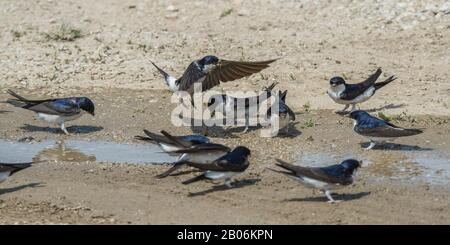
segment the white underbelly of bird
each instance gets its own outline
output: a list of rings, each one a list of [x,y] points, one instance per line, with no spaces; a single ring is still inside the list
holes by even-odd
[[[285,116],[280,116],[279,119],[279,128],[282,129],[288,126],[290,121],[289,115],[283,115]]]
[[[172,145],[161,143],[157,144],[160,146],[163,151],[168,152],[172,152],[183,149],[181,147],[177,147]]]
[[[215,180],[220,179],[229,179],[237,175],[239,173],[237,172],[222,172],[210,171],[206,171],[205,173],[205,177],[209,179]]]
[[[278,134],[280,130],[285,128],[289,125],[290,121],[290,119],[288,115],[282,116],[278,116],[280,115],[273,114],[270,118],[270,128],[271,136],[274,137]]]
[[[393,141],[397,138],[395,137],[367,137],[370,141],[377,142],[388,142]]]
[[[342,188],[342,185],[336,184],[331,184],[317,180],[306,177],[299,177],[298,180],[299,181],[306,186],[306,187],[319,189],[324,190],[333,190],[337,189]]]
[[[64,116],[54,115],[42,113],[37,113],[37,118],[38,118],[45,121],[49,123],[60,124],[66,121],[69,121],[74,120],[82,116],[82,113],[77,114],[73,116]]]
[[[340,104],[348,105],[346,104],[355,104],[362,103],[366,101],[372,97],[375,91],[375,87],[371,86],[373,87],[368,88],[364,93],[351,100],[344,100],[340,98],[340,93],[331,91],[332,92],[328,91],[329,96],[337,103]]]

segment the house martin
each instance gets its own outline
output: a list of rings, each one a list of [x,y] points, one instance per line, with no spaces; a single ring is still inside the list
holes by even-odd
[[[203,174],[183,182],[182,183],[187,185],[201,180],[209,179],[213,180],[224,179],[226,187],[233,187],[231,182],[231,178],[243,172],[247,169],[249,165],[249,161],[248,159],[251,154],[249,148],[242,146],[237,146],[234,150],[223,156],[209,163],[200,163],[193,161],[187,162],[187,165],[194,167],[204,172]]]
[[[41,119],[50,123],[58,124],[61,128],[61,129],[65,134],[69,134],[65,127],[64,123],[81,117],[84,112],[86,112],[94,116],[94,112],[95,108],[94,104],[89,98],[85,97],[80,97],[58,98],[54,99],[34,100],[29,100],[21,96],[10,90],[7,92],[16,99],[8,99],[6,102],[12,105],[33,111],[37,113],[37,117]]]
[[[271,169],[270,170],[286,175],[298,181],[307,187],[323,190],[330,203],[334,203],[336,202],[331,195],[331,191],[347,186],[353,183],[353,175],[361,165],[361,162],[353,159],[348,159],[338,164],[325,167],[305,167],[293,165],[279,159],[275,159],[278,163],[276,165],[288,171],[282,171]]]
[[[171,168],[165,172],[156,176],[158,178],[164,178],[170,175],[171,173],[185,165],[189,162],[194,162],[198,164],[208,164],[228,153],[231,149],[228,147],[220,144],[208,143],[202,143],[200,144],[195,144],[189,147],[186,147],[182,149],[173,151],[172,150],[173,154],[180,154],[180,156]],[[166,132],[162,131],[165,136],[172,141],[179,141],[178,139],[171,135]]]
[[[35,162],[28,162],[26,163],[0,163],[0,183],[3,182],[9,177],[14,174],[31,166],[32,166],[33,163],[37,163]]]
[[[384,81],[376,83],[376,81],[383,71],[378,67],[377,71],[364,81],[360,83],[356,84],[347,84],[345,80],[341,77],[334,77],[330,79],[330,90],[326,92],[336,103],[345,105],[345,108],[340,112],[346,112],[347,108],[352,105],[351,111],[354,111],[356,108],[356,104],[362,103],[366,101],[372,97],[377,90],[388,84],[396,79],[397,77],[391,76]]]
[[[162,135],[154,133],[144,129],[143,131],[148,136],[135,136],[135,138],[141,140],[150,142],[158,145],[162,150],[170,155],[180,155],[174,152],[178,150],[182,150],[183,149],[192,147],[194,145],[205,143],[211,143],[210,139],[204,136],[200,135],[194,135],[174,136],[169,138],[165,136],[169,134],[166,131],[162,130]],[[175,137],[176,141],[172,139]]]
[[[296,120],[296,118],[295,114],[289,107],[286,103],[287,90],[285,90],[285,91],[279,94],[279,99],[277,100],[278,106],[278,114],[276,113],[272,113],[272,107],[269,108],[267,112],[267,117],[271,126],[271,136],[274,137],[278,134],[281,129],[284,129],[286,134],[288,133],[289,129],[289,123]],[[278,122],[278,127],[274,126],[277,125],[277,120]]]
[[[202,87],[202,92],[220,84],[220,82],[227,82],[242,78],[257,73],[270,66],[268,65],[278,59],[275,59],[264,61],[249,62],[224,60],[212,55],[208,55],[200,59],[193,61],[187,68],[181,77],[177,79],[171,76],[152,62],[155,67],[164,77],[167,85],[172,92],[181,91],[188,91],[191,96],[194,92],[194,83],[201,83]]]
[[[274,82],[269,86],[262,89],[263,93],[256,96],[248,97],[234,97],[227,94],[219,94],[209,97],[208,108],[211,112],[211,119],[217,111],[220,111],[224,116],[226,120],[229,117],[233,117],[233,122],[235,122],[244,119],[245,121],[245,128],[241,134],[246,133],[248,130],[250,117],[254,117],[258,115],[252,113],[258,113],[260,106],[267,101],[267,99],[271,97],[273,93],[273,90],[278,83]],[[244,118],[236,118],[240,115],[244,115]],[[231,127],[231,125],[226,125],[227,127]]]
[[[424,131],[421,129],[408,129],[399,127],[381,119],[372,116],[368,113],[361,110],[357,110],[350,113],[349,117],[354,120],[354,125],[353,130],[357,133],[368,138],[370,141],[370,145],[365,149],[368,150],[372,149],[377,143],[383,143],[387,141],[392,141],[397,138],[400,137],[410,136],[419,134]]]

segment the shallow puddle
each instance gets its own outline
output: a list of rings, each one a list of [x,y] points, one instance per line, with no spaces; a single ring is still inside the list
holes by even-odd
[[[352,154],[348,154],[340,156],[329,153],[308,153],[300,155],[297,159],[296,164],[304,166],[321,167],[339,163],[345,159],[352,158],[363,161],[363,169],[366,169],[378,179],[392,179],[404,181],[424,181],[433,185],[447,185],[450,181],[450,151],[436,150],[418,151],[410,150],[391,152],[386,151],[386,153],[373,159],[366,155]]]
[[[439,151],[435,150],[433,151],[417,153],[411,153],[407,154],[408,160],[415,164],[419,165],[423,168],[423,172],[421,175],[426,181],[432,184],[439,184],[444,185],[450,183],[450,151]]]
[[[40,141],[23,142],[0,139],[0,162],[26,162],[34,160],[53,161],[82,162],[88,161],[93,162],[123,163],[136,164],[158,164],[175,162],[177,158],[162,152],[158,146],[150,144],[132,144],[98,141],[71,140],[61,141],[48,140]],[[296,163],[303,166],[320,167],[338,163],[345,159],[352,158],[362,160],[364,169],[373,174],[374,178],[403,180],[408,181],[424,181],[431,184],[444,185],[450,183],[450,151],[434,150],[421,151],[407,150],[387,151],[383,155],[371,158],[364,154],[356,154],[334,155],[330,153],[304,153],[298,157]]]
[[[33,141],[29,143],[23,142],[4,140],[0,140],[0,162],[27,162],[32,160],[82,162],[90,161],[95,162],[123,163],[136,164],[159,164],[173,162],[177,159],[162,152],[158,146],[150,144],[129,144],[99,141],[91,141],[75,140],[59,141],[47,140],[36,142]]]

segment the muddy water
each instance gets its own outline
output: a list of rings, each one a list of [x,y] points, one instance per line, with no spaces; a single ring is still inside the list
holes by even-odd
[[[160,148],[151,144],[125,144],[101,141],[90,141],[76,140],[58,141],[48,140],[37,142],[23,142],[4,140],[0,140],[0,162],[25,162],[33,160],[83,162],[87,161],[98,162],[120,163],[139,164],[159,164],[173,162],[177,159],[162,152]]]

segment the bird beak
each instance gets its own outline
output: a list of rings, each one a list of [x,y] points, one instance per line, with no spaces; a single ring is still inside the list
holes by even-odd
[[[93,115],[91,116],[95,116],[95,113],[93,112],[89,114]]]

